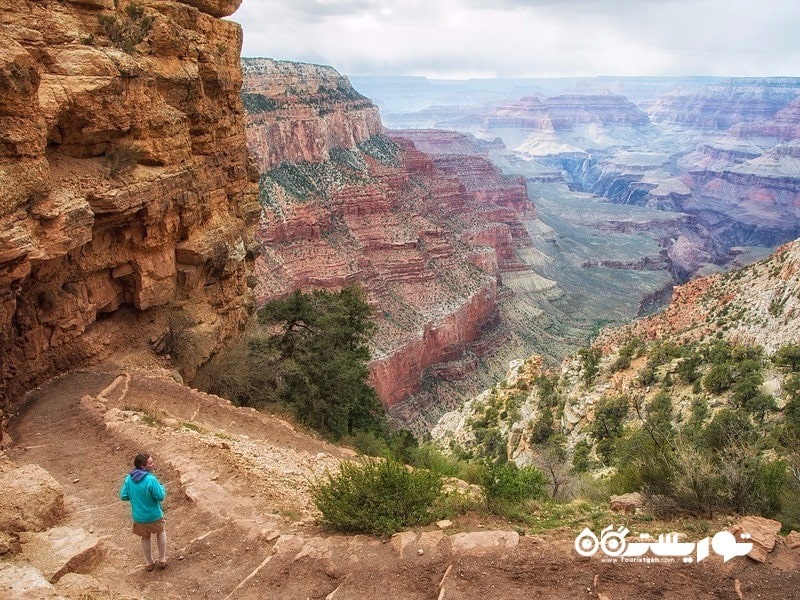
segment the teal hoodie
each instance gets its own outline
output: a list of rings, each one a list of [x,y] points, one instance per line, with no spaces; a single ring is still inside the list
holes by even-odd
[[[166,490],[154,474],[147,472],[143,477],[139,477],[140,470],[139,469],[135,476],[127,475],[121,488],[119,496],[122,501],[130,501],[133,521],[137,523],[150,523],[161,519],[164,515],[161,504],[166,495]]]

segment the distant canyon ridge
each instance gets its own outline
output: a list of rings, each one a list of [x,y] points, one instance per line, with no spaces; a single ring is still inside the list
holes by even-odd
[[[665,303],[674,284],[703,273],[749,262],[799,234],[798,137],[792,116],[799,106],[800,79],[723,80],[578,80],[558,83],[571,89],[555,89],[553,81],[432,82],[418,78],[354,78],[356,85],[330,67],[264,59],[243,59],[248,144],[260,172],[261,221],[258,236],[263,253],[256,259],[256,294],[259,302],[307,287],[334,289],[353,281],[366,286],[379,323],[371,368],[372,380],[385,406],[404,425],[426,431],[441,413],[501,377],[509,360],[538,353],[554,365],[606,323],[627,321]]]

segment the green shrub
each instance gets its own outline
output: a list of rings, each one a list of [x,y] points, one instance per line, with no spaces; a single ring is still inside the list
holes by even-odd
[[[539,394],[539,405],[552,408],[558,406],[561,400],[561,397],[558,391],[558,376],[549,376],[545,374],[540,374],[534,378],[533,383],[537,387]],[[521,383],[521,379],[517,384],[518,388],[522,389]]]
[[[276,100],[259,93],[246,93],[242,92],[241,96],[244,108],[250,114],[258,114],[273,111],[278,109],[280,105]]]
[[[581,440],[574,448],[572,459],[572,464],[573,470],[580,473],[589,471],[595,466],[591,456],[591,446],[585,440]]]
[[[591,384],[599,373],[599,364],[601,356],[601,350],[598,348],[581,348],[578,352],[578,356],[581,360],[582,376],[583,381],[587,384]]]
[[[540,470],[532,466],[518,467],[511,462],[491,463],[487,464],[480,480],[480,484],[484,491],[486,497],[487,505],[490,509],[500,509],[529,500],[541,499],[547,496],[546,486],[547,478]]]
[[[735,445],[748,444],[752,441],[755,432],[753,426],[747,416],[738,410],[724,409],[717,413],[704,430],[703,435],[705,444],[710,448],[717,451],[721,451]]]
[[[539,445],[547,443],[550,439],[556,433],[554,425],[553,415],[551,409],[548,407],[544,407],[541,411],[539,418],[534,425],[530,437],[530,442],[535,445]]]
[[[618,357],[611,366],[611,370],[615,372],[626,369],[630,366],[632,358],[642,349],[643,345],[641,340],[637,338],[634,338],[619,350]]]
[[[416,447],[409,450],[405,462],[417,468],[426,469],[446,477],[458,477],[462,479],[468,480],[468,463],[458,459],[453,456],[446,454],[436,448],[431,443],[427,442],[421,444]]]
[[[683,359],[678,365],[677,370],[677,374],[685,383],[693,383],[699,378],[698,367],[700,366],[701,360],[699,356],[695,354],[691,354]]]
[[[393,460],[371,461],[365,464],[342,463],[340,472],[335,475],[328,474],[325,480],[315,483],[312,487],[312,498],[323,517],[323,522],[340,531],[350,533],[362,532],[367,533],[389,535],[406,527],[426,524],[435,519],[434,509],[435,503],[443,498],[441,476],[424,470],[409,470],[405,465]]]
[[[357,144],[357,146],[361,151],[375,159],[386,166],[398,166],[400,162],[400,146],[399,146],[383,134],[377,134],[364,141]]]
[[[772,359],[775,364],[794,372],[800,372],[800,344],[787,344],[782,347],[773,355]]]
[[[614,451],[615,440],[622,434],[623,422],[629,411],[628,397],[620,396],[615,398],[602,397],[595,408],[595,418],[590,430],[592,435],[597,442],[596,447],[597,453],[603,458],[606,463],[610,462]]]
[[[729,388],[733,382],[733,374],[731,366],[727,363],[724,363],[713,366],[703,379],[703,385],[705,389],[712,393],[717,394],[721,393]]]

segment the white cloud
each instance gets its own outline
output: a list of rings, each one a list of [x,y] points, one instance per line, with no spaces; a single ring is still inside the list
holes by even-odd
[[[245,0],[232,19],[242,23],[245,34],[243,54],[329,64],[348,74],[413,74],[444,77],[485,76],[674,75],[800,75],[800,4],[794,0],[764,0],[758,4],[747,0],[421,0]]]

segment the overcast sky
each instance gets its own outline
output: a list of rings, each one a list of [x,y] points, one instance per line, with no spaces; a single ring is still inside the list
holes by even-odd
[[[242,24],[244,31],[243,56],[262,56],[331,65],[344,74],[405,74],[449,78],[526,76],[533,77],[613,75],[700,75],[755,76],[800,75],[800,0],[306,0],[244,0],[232,19]]]

